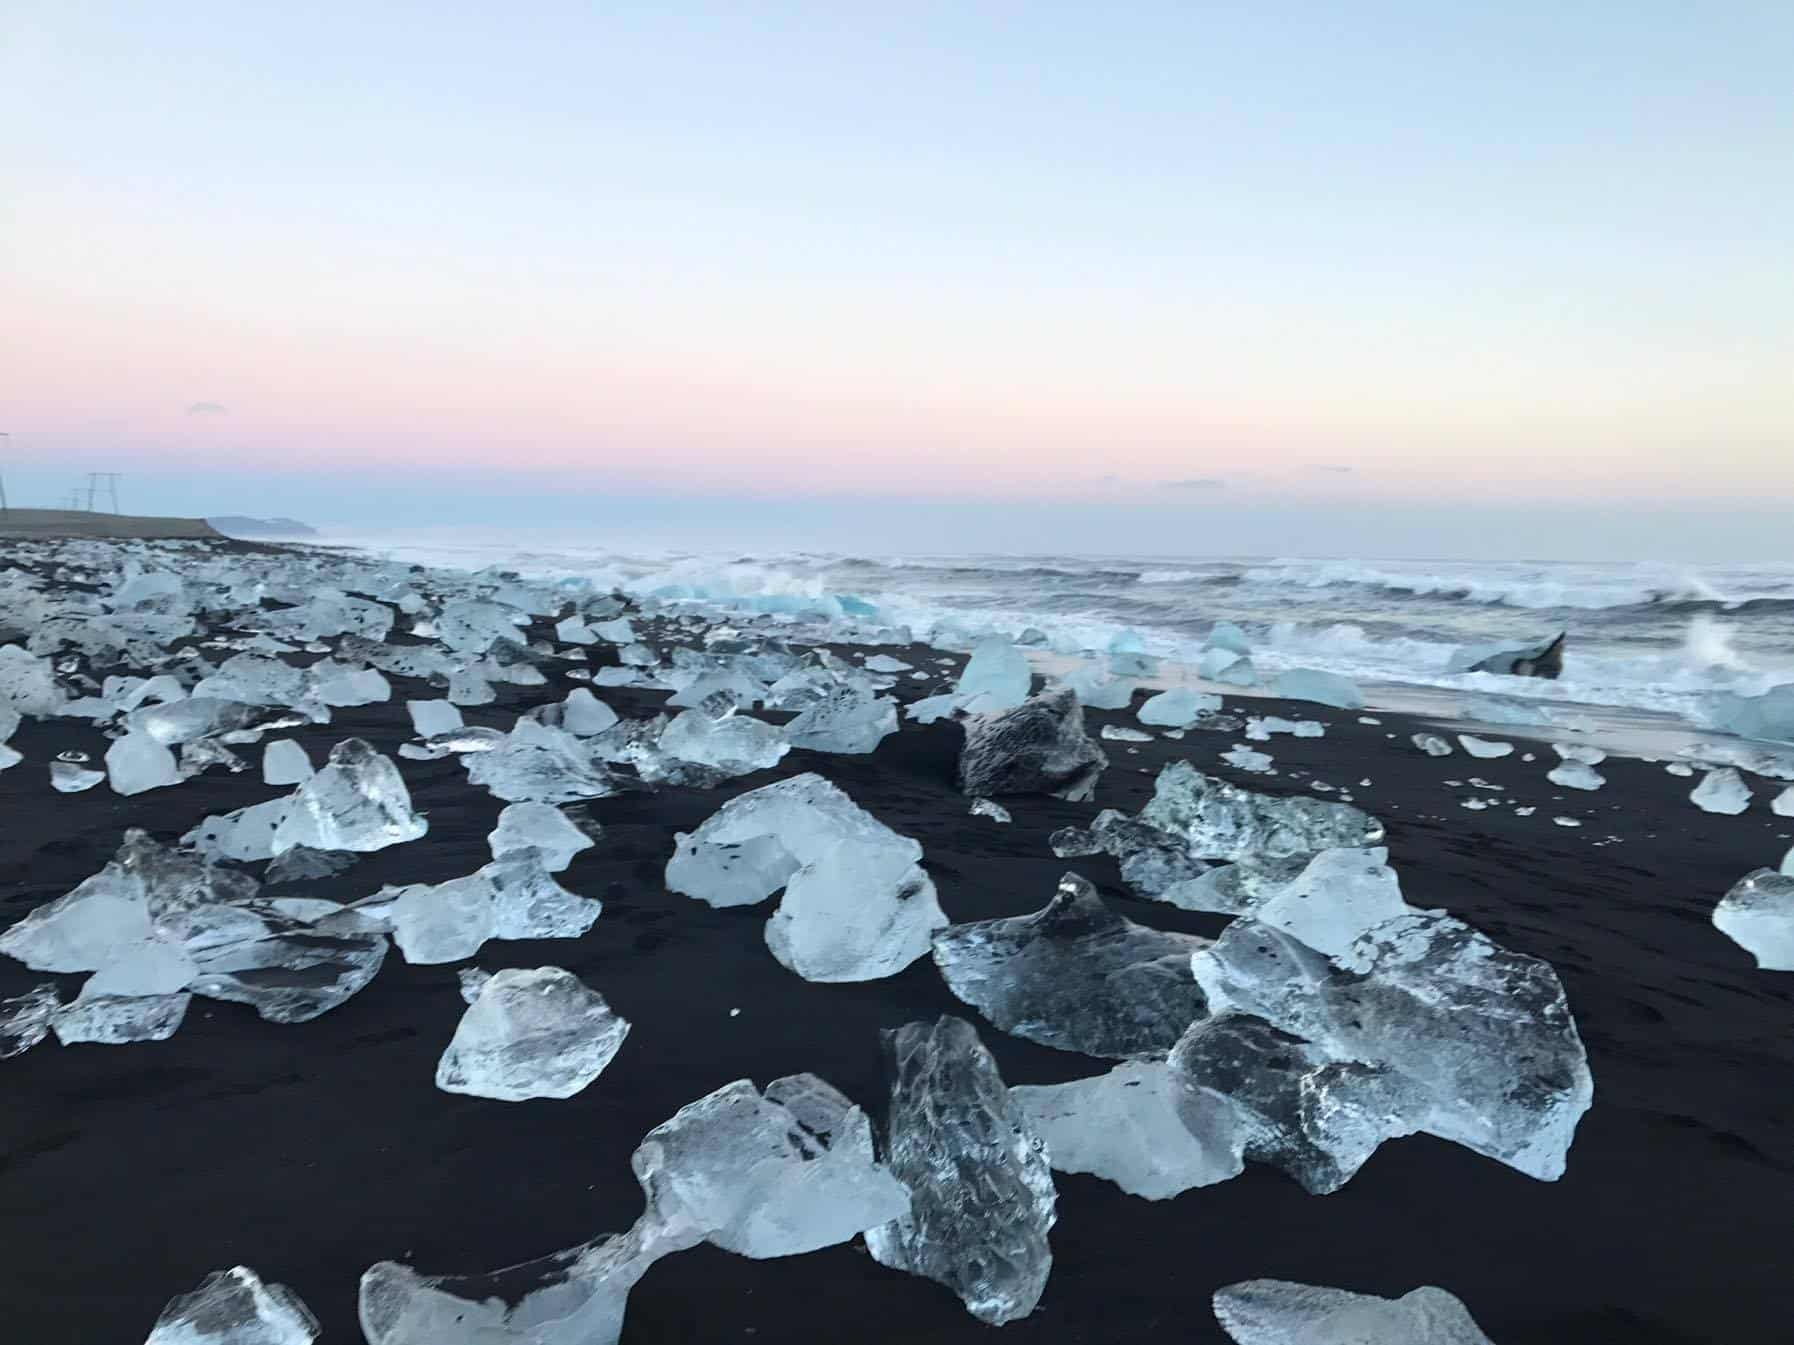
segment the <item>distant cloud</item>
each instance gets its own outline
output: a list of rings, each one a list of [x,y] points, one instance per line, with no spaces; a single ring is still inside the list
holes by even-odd
[[[191,416],[215,416],[228,414],[228,408],[221,403],[206,401],[191,403],[186,409],[186,415]]]
[[[1314,464],[1312,469],[1319,472],[1338,474],[1349,474],[1355,472],[1355,467],[1348,464]]]
[[[1221,478],[1204,477],[1206,478],[1191,478],[1165,481],[1160,483],[1163,488],[1183,490],[1207,490],[1223,488],[1227,483]]]

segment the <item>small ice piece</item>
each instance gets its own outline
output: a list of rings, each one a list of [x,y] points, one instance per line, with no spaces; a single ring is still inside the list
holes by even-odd
[[[35,656],[15,643],[0,647],[0,702],[21,713],[46,718],[61,715],[68,698],[55,679],[54,667],[49,659]]]
[[[87,995],[84,990],[74,1001],[56,1010],[51,1019],[51,1029],[63,1045],[86,1043],[113,1045],[166,1040],[179,1028],[192,997],[186,993],[135,996]]]
[[[1515,749],[1511,742],[1484,739],[1469,734],[1458,734],[1458,741],[1470,756],[1480,759],[1499,759],[1512,754]]]
[[[561,968],[543,967],[530,970],[504,969],[486,979],[463,1016],[436,1069],[435,1083],[440,1090],[507,1101],[572,1097],[592,1083],[617,1054],[629,1032],[630,1024],[610,1010],[603,997]]]
[[[470,967],[458,970],[457,977],[461,996],[465,1004],[471,1005],[477,1000],[486,983],[492,979],[492,974],[478,968]]]
[[[1281,698],[1307,701],[1342,709],[1355,710],[1364,707],[1363,693],[1356,683],[1344,677],[1311,669],[1292,669],[1279,674],[1272,680],[1272,693]]]
[[[1381,923],[1412,911],[1403,898],[1397,875],[1387,862],[1387,848],[1331,848],[1316,855],[1297,877],[1258,907],[1253,915],[1259,922],[1285,931],[1308,946],[1331,956],[1343,956],[1360,936]]]
[[[1238,860],[1310,855],[1327,848],[1375,845],[1384,839],[1382,823],[1353,806],[1301,796],[1281,797],[1253,792],[1201,773],[1187,760],[1166,765],[1157,779],[1153,799],[1142,809],[1138,820],[1181,840],[1191,853],[1207,859]]]
[[[841,754],[863,754],[873,752],[884,738],[898,731],[897,704],[887,697],[874,696],[854,686],[842,686],[826,693],[785,726],[785,736],[793,748]]]
[[[406,703],[415,734],[420,738],[426,739],[461,729],[465,726],[459,706],[447,700],[413,700]]]
[[[378,896],[387,901],[393,938],[406,960],[414,964],[435,964],[457,961],[474,956],[487,940],[497,935],[496,892],[484,870],[435,885],[416,884],[384,889]]]
[[[85,997],[116,996],[121,997],[169,995],[187,988],[198,970],[193,959],[181,946],[154,938],[115,949],[83,986],[81,993]]]
[[[989,713],[1012,709],[1028,699],[1032,681],[1031,670],[1023,653],[1006,639],[992,638],[981,642],[975,647],[956,684],[954,692],[963,708],[972,713]]]
[[[517,618],[520,614],[515,608],[480,599],[463,599],[446,603],[435,621],[437,638],[450,649],[463,654],[484,654],[497,640],[518,638]]]
[[[474,706],[492,704],[496,699],[496,692],[488,680],[471,667],[457,670],[450,676],[447,692],[447,701],[455,706]]]
[[[1553,817],[1553,822],[1560,827],[1573,828],[1578,828],[1582,825],[1580,821],[1574,818],[1562,815]]]
[[[659,656],[654,649],[643,643],[629,643],[618,652],[620,663],[638,668],[655,668],[659,662]]]
[[[772,1081],[762,1094],[749,1080],[737,1080],[688,1105],[646,1135],[632,1157],[632,1168],[648,1197],[650,1216],[682,1238],[701,1238],[728,1251],[759,1260],[798,1255],[841,1243],[907,1214],[911,1202],[902,1182],[876,1160],[870,1123],[860,1109],[820,1077],[804,1074]]]
[[[1724,815],[1739,815],[1748,809],[1752,796],[1749,787],[1735,768],[1726,767],[1709,771],[1688,797],[1701,811]]]
[[[291,797],[291,806],[274,833],[271,849],[276,856],[298,844],[316,849],[370,852],[418,839],[428,832],[428,823],[413,810],[407,788],[395,764],[361,739],[351,737],[336,744],[329,753],[328,764],[301,784]]]
[[[1156,892],[1141,891],[1141,895],[1184,909],[1230,914],[1250,913],[1300,876],[1310,862],[1308,856],[1296,856],[1241,861],[1212,868],[1196,876],[1175,880]]]
[[[1110,724],[1103,724],[1100,730],[1100,736],[1103,740],[1139,743],[1153,741],[1153,735],[1129,727]]]
[[[273,857],[274,836],[292,808],[291,796],[282,796],[225,814],[208,816],[182,837],[182,843],[209,858],[253,862]]]
[[[1049,905],[1031,915],[950,925],[934,934],[933,957],[951,991],[1006,1032],[1059,1049],[1112,1058],[1149,1058],[1165,1054],[1192,1021],[1204,1013],[1205,1001],[1189,973],[1189,957],[1211,942],[1198,936],[1164,932],[1134,923],[1113,912],[1100,900],[1093,885],[1075,873],[1066,873]]]
[[[1202,653],[1196,667],[1198,675],[1205,680],[1223,682],[1231,685],[1248,686],[1257,684],[1257,674],[1249,657],[1237,651],[1223,648],[1209,648]]]
[[[1206,649],[1231,651],[1241,656],[1249,655],[1252,651],[1244,631],[1237,624],[1229,622],[1217,622],[1204,642]]]
[[[262,776],[264,783],[275,786],[300,784],[314,773],[314,768],[305,750],[297,741],[290,739],[278,739],[268,743],[264,749],[262,765]]]
[[[979,798],[973,800],[970,810],[970,815],[986,817],[998,823],[1008,823],[1012,821],[1012,816],[1008,810],[991,800]]]
[[[1605,778],[1591,767],[1578,761],[1566,760],[1546,774],[1547,780],[1562,787],[1586,791],[1593,791],[1602,788],[1606,782]]]
[[[563,703],[560,728],[579,737],[597,736],[618,724],[618,717],[613,708],[599,699],[588,688],[581,687],[571,690]]]
[[[1760,969],[1794,972],[1794,875],[1765,868],[1750,873],[1725,894],[1711,915],[1714,926],[1753,955]],[[1794,850],[1790,851],[1784,870],[1794,864]]]
[[[703,709],[686,709],[673,719],[659,739],[660,750],[682,761],[711,766],[737,776],[776,765],[792,748],[781,728],[750,716],[731,714],[715,719]]]
[[[527,801],[508,805],[501,811],[498,824],[488,837],[492,855],[496,859],[516,851],[533,849],[539,853],[543,868],[550,873],[561,872],[567,868],[576,854],[595,845],[594,839],[573,823],[561,809],[551,804]]]
[[[1306,720],[1292,720],[1275,716],[1251,716],[1245,721],[1245,737],[1250,741],[1269,741],[1274,734],[1282,733],[1299,738],[1319,738],[1324,736],[1325,727],[1320,721]]]
[[[922,698],[909,703],[904,710],[905,716],[920,724],[930,724],[953,716],[958,707],[958,696],[948,693]]]
[[[1606,760],[1607,754],[1602,749],[1584,744],[1553,743],[1552,748],[1562,761],[1579,763],[1590,766],[1598,765]]]
[[[1770,803],[1771,812],[1777,816],[1788,817],[1794,817],[1794,785],[1789,785]]]
[[[1444,738],[1436,734],[1426,733],[1417,733],[1411,736],[1411,741],[1415,747],[1428,756],[1443,757],[1451,755],[1452,751],[1451,744]]]
[[[698,676],[668,699],[667,706],[682,708],[700,707],[712,697],[721,694],[736,706],[751,707],[766,699],[768,689],[761,683],[737,672],[710,672]]]
[[[1073,670],[1053,686],[1050,690],[1069,689],[1076,694],[1081,704],[1089,708],[1114,710],[1125,709],[1129,706],[1136,685],[1131,680],[1112,678],[1101,669],[1089,664]]]
[[[1166,1199],[1187,1190],[1228,1180],[1243,1169],[1229,1126],[1217,1135],[1197,1136],[1179,1116],[1176,1087],[1164,1063],[1127,1060],[1106,1074],[1058,1085],[1010,1087],[1009,1099],[1027,1128],[1042,1138],[1054,1170],[1097,1175],[1131,1194],[1153,1200]]]
[[[546,726],[526,716],[518,719],[510,732],[489,751],[465,754],[461,757],[471,783],[483,786],[496,797],[509,802],[561,803],[609,796],[616,791],[608,772],[593,758],[591,746],[565,730]]]
[[[106,774],[81,763],[60,758],[49,763],[49,775],[52,787],[58,793],[72,793],[83,792],[96,786],[107,778]]]
[[[602,913],[602,902],[566,890],[543,868],[540,854],[529,850],[510,853],[477,871],[492,886],[495,938],[506,940],[578,938],[587,932]]]
[[[1362,725],[1375,726],[1381,726],[1383,721],[1378,717],[1366,715],[1361,715],[1357,717],[1357,722]]]
[[[1074,692],[1062,690],[1043,694],[1003,713],[969,716],[964,722],[965,739],[959,762],[959,784],[963,793],[980,797],[1041,793],[1076,802],[1090,798],[1108,757],[1085,732],[1082,708]]]
[[[325,706],[352,707],[382,703],[391,699],[392,686],[379,671],[369,668],[341,668],[333,665],[316,665],[310,670],[313,696]],[[320,673],[320,669],[327,666],[329,671]]]
[[[23,755],[10,746],[4,743],[0,743],[0,772],[17,765],[24,760]]]
[[[765,928],[768,947],[782,964],[810,981],[866,981],[892,975],[928,952],[930,933],[946,924],[930,879],[920,867],[921,845],[883,825],[822,776],[809,773],[751,791],[727,802],[692,834],[679,833],[664,876],[668,889],[719,907],[754,904],[784,887],[784,897]]]
[[[630,645],[636,642],[637,636],[631,623],[624,617],[591,624],[590,629],[600,640],[617,645]]]
[[[52,983],[44,982],[21,995],[0,1000],[0,1061],[19,1055],[37,1045],[49,1033],[53,1014],[61,1007],[57,987]]]
[[[1048,1236],[1055,1219],[1056,1194],[1044,1144],[1028,1127],[1010,1098],[997,1067],[970,1024],[945,1015],[935,1023],[915,1022],[882,1034],[893,1080],[884,1151],[892,1173],[910,1191],[910,1213],[865,1233],[866,1247],[878,1263],[937,1281],[959,1295],[973,1316],[994,1326],[1029,1315],[1040,1299],[1053,1263]]]
[[[227,943],[196,953],[198,970],[189,988],[195,993],[211,999],[249,1005],[267,1022],[290,1023],[310,1021],[346,1002],[375,978],[389,949],[388,939],[378,932],[331,934],[309,929],[271,937]]]
[[[179,783],[181,777],[172,751],[143,732],[131,732],[111,744],[105,755],[107,772],[113,792],[127,796]]]
[[[1236,1345],[1495,1345],[1478,1327],[1461,1301],[1443,1289],[1424,1285],[1395,1300],[1287,1281],[1260,1279],[1233,1284],[1216,1291],[1213,1300],[1215,1317]]]
[[[1516,816],[1527,817],[1532,816],[1536,811],[1536,806],[1517,806],[1514,811]]]
[[[1258,774],[1274,774],[1273,757],[1269,754],[1254,750],[1243,744],[1235,744],[1230,750],[1219,755],[1222,761],[1242,771]]]
[[[144,1345],[311,1345],[322,1333],[318,1321],[298,1295],[285,1285],[263,1282],[253,1269],[241,1265],[208,1275],[196,1290],[171,1299],[158,1318]]]
[[[1186,688],[1173,688],[1150,697],[1142,703],[1137,713],[1138,719],[1145,724],[1177,728],[1190,728],[1205,717],[1221,710],[1223,702],[1220,696],[1196,692]]]
[[[1782,684],[1754,697],[1722,693],[1711,698],[1709,715],[1715,727],[1742,737],[1794,742],[1794,684]]]
[[[1682,777],[1691,777],[1694,773],[1693,766],[1685,762],[1671,762],[1665,765],[1665,771],[1673,776]]]
[[[555,628],[555,638],[560,643],[580,645],[590,645],[597,642],[597,636],[576,615],[559,621]]]
[[[913,665],[882,653],[866,658],[862,666],[868,671],[881,674],[892,674],[910,671]]]

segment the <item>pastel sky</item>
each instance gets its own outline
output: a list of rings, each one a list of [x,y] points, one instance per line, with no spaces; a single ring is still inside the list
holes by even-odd
[[[1102,549],[1159,536],[1205,551],[1193,510],[1266,520],[1353,511],[1353,531],[1313,539],[1325,551],[1441,508],[1550,509],[1618,532],[1607,550],[1651,553],[1668,517],[1785,558],[1794,488],[1794,4],[1650,0],[1366,3],[562,3],[491,5],[8,0],[0,9],[0,415],[15,503],[53,503],[86,469],[122,469],[135,507],[180,512],[306,512],[326,522],[459,520],[615,498],[883,500],[1102,514]]]

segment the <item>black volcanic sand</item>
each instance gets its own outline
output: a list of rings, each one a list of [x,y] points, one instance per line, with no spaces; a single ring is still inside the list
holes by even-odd
[[[809,985],[773,961],[760,936],[769,906],[716,912],[661,885],[675,830],[692,830],[725,799],[784,775],[819,770],[894,829],[919,839],[949,916],[970,920],[1037,910],[1067,866],[1085,873],[1133,920],[1211,934],[1223,921],[1129,898],[1109,858],[1058,861],[1046,844],[1054,828],[1145,802],[1158,766],[1177,757],[1272,793],[1330,781],[1383,818],[1409,901],[1451,909],[1507,946],[1551,961],[1562,977],[1590,1055],[1597,1091],[1560,1182],[1540,1183],[1454,1145],[1421,1136],[1387,1143],[1342,1192],[1316,1198],[1268,1167],[1163,1203],[1136,1199],[1093,1177],[1060,1174],[1054,1272],[1038,1311],[1000,1332],[1007,1343],[1222,1341],[1207,1303],[1217,1286],[1264,1275],[1394,1295],[1428,1282],[1453,1290],[1501,1345],[1601,1341],[1786,1345],[1794,1296],[1794,975],[1761,972],[1708,922],[1713,903],[1747,870],[1779,860],[1791,823],[1769,815],[1764,782],[1745,817],[1709,817],[1686,801],[1693,783],[1642,761],[1607,762],[1608,787],[1589,796],[1548,786],[1549,748],[1535,762],[1424,758],[1406,742],[1416,723],[1300,705],[1239,701],[1240,708],[1324,720],[1326,738],[1273,740],[1278,776],[1246,777],[1216,762],[1238,735],[1105,744],[1113,759],[1093,805],[1011,798],[1012,826],[972,817],[951,783],[961,730],[908,723],[868,758],[793,752],[780,767],[709,792],[680,789],[594,801],[605,834],[562,878],[606,909],[582,940],[487,944],[480,967],[561,965],[598,989],[635,1027],[605,1075],[575,1099],[510,1104],[438,1092],[433,1069],[463,1010],[454,966],[408,966],[395,952],[370,988],[319,1021],[268,1025],[246,1008],[198,1000],[172,1041],[121,1047],[44,1045],[0,1066],[1,1338],[19,1345],[97,1345],[141,1341],[166,1299],[240,1262],[296,1289],[323,1321],[325,1342],[355,1342],[357,1277],[375,1260],[398,1258],[428,1273],[485,1272],[628,1226],[641,1207],[627,1159],[643,1132],[725,1081],[815,1071],[876,1112],[883,1108],[880,1029],[948,1012],[974,1020],[1010,1083],[1068,1081],[1109,1065],[1006,1037],[954,1000],[927,959],[886,982]],[[703,1247],[660,1261],[630,1297],[625,1342],[989,1341],[996,1338],[939,1285],[882,1268],[857,1245],[763,1263]],[[101,868],[130,824],[172,841],[203,816],[273,796],[256,774],[208,776],[135,798],[50,793],[44,765],[59,749],[105,743],[62,721],[24,724],[13,741],[29,760],[1,775],[0,920],[8,923]],[[478,867],[500,807],[452,761],[399,763],[431,832],[315,886],[348,900],[388,883],[441,881]],[[391,754],[410,734],[401,699],[440,694],[399,681],[393,704],[348,710],[298,735],[315,759],[352,734]],[[1473,774],[1540,808],[1533,817],[1460,808]],[[468,712],[469,721],[506,727],[519,707],[565,692],[564,682]],[[649,713],[662,695],[614,688],[600,693],[624,714]],[[45,979],[0,958],[0,996]],[[892,650],[932,670],[934,650]],[[1131,718],[1092,711],[1092,727]],[[903,697],[931,689],[904,677]]]

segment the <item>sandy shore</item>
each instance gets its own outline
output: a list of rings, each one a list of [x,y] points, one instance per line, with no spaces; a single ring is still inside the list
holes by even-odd
[[[1788,1214],[1794,1207],[1794,976],[1761,972],[1708,922],[1713,903],[1744,872],[1781,856],[1792,824],[1758,804],[1741,818],[1707,816],[1686,801],[1691,782],[1645,762],[1610,760],[1598,794],[1558,790],[1543,779],[1553,761],[1428,759],[1406,742],[1416,723],[1285,703],[1281,713],[1326,722],[1325,738],[1273,740],[1278,776],[1244,776],[1217,761],[1236,735],[1105,744],[1113,760],[1091,804],[1013,798],[1011,826],[973,817],[951,783],[961,730],[908,723],[867,758],[792,752],[779,767],[711,790],[671,789],[592,803],[604,837],[561,878],[606,908],[578,942],[488,944],[480,967],[561,965],[599,989],[635,1030],[601,1081],[571,1100],[508,1104],[438,1092],[434,1064],[462,1011],[454,967],[388,962],[370,988],[321,1020],[283,1028],[245,1008],[199,999],[173,1040],[121,1048],[45,1046],[0,1066],[1,1295],[7,1340],[43,1345],[139,1341],[168,1297],[239,1261],[295,1288],[323,1321],[325,1343],[356,1342],[355,1283],[370,1263],[394,1257],[431,1272],[483,1272],[628,1226],[641,1206],[628,1155],[646,1130],[726,1080],[815,1071],[876,1111],[884,1096],[878,1030],[946,1012],[969,1016],[926,959],[893,979],[859,985],[810,985],[775,963],[760,938],[765,908],[717,910],[664,890],[661,871],[674,842],[730,797],[784,775],[820,771],[894,829],[920,840],[944,910],[959,921],[1038,910],[1065,868],[1077,868],[1132,920],[1212,934],[1224,920],[1130,898],[1111,859],[1056,860],[1046,837],[1107,807],[1139,808],[1160,765],[1181,757],[1250,787],[1278,792],[1341,784],[1388,824],[1391,854],[1412,904],[1449,908],[1506,945],[1554,964],[1586,1041],[1597,1090],[1561,1182],[1540,1183],[1459,1147],[1424,1137],[1391,1142],[1338,1194],[1315,1198],[1269,1167],[1164,1203],[1138,1200],[1093,1177],[1060,1174],[1055,1269],[1038,1312],[1001,1330],[1007,1343],[1220,1342],[1208,1295],[1226,1282],[1267,1275],[1392,1294],[1429,1282],[1455,1292],[1501,1345],[1626,1341],[1630,1345],[1778,1345],[1788,1339]],[[631,1295],[624,1342],[987,1342],[996,1338],[941,1287],[881,1268],[855,1245],[760,1263],[705,1247],[660,1261]],[[127,825],[171,841],[200,819],[282,792],[220,771],[136,798],[49,792],[45,763],[67,747],[103,752],[100,734],[70,721],[26,721],[12,741],[28,760],[0,776],[0,925],[69,889],[107,862]],[[500,806],[452,760],[399,763],[431,831],[315,886],[349,899],[391,882],[437,882],[477,868]],[[441,694],[394,677],[395,699],[295,733],[315,759],[352,734],[391,754],[411,734],[401,701]],[[1008,1082],[1059,1082],[1106,1066],[980,1027]],[[566,685],[500,689],[499,704],[467,711],[468,722],[508,728],[519,709],[566,693]],[[652,713],[665,693],[609,688],[602,695],[625,716]],[[0,958],[0,997],[45,978]],[[1460,807],[1469,796],[1534,803],[1536,815]],[[931,670],[936,650],[886,650]],[[1135,722],[1124,712],[1090,712],[1091,725]],[[1449,785],[1476,775],[1504,793]],[[900,697],[933,689],[905,679]]]

